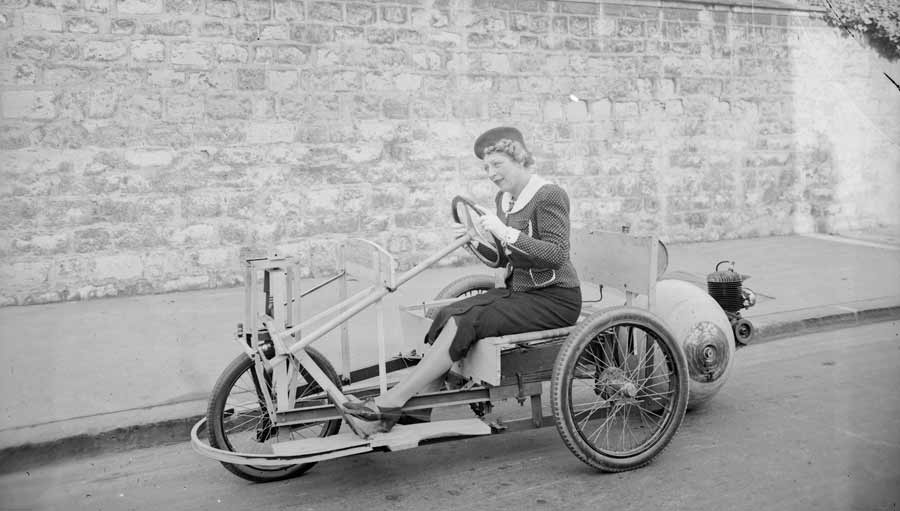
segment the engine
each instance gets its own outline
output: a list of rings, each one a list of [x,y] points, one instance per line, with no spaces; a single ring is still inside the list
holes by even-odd
[[[709,274],[707,278],[707,286],[709,295],[715,300],[727,315],[733,331],[736,342],[742,345],[749,345],[754,333],[754,328],[751,322],[741,317],[740,310],[752,307],[756,302],[756,297],[752,290],[743,288],[743,281],[747,280],[749,276],[736,273],[733,268],[734,262],[722,261],[717,264],[714,272]],[[720,271],[719,267],[724,263],[730,263],[731,267]]]

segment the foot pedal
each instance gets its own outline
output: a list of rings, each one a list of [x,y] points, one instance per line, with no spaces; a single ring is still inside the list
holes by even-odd
[[[321,461],[371,451],[368,440],[363,439],[352,433],[343,433],[338,435],[323,437],[307,438],[284,442],[275,443],[271,445],[273,454],[289,458],[295,458],[299,461]]]
[[[449,437],[486,435],[491,434],[491,427],[478,419],[462,419],[458,420],[439,421],[410,425],[397,425],[390,432],[374,434],[369,440],[372,448],[384,447],[392,451],[404,450],[418,446],[422,441]]]

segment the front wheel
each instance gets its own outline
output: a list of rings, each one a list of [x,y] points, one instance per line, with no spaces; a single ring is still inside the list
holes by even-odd
[[[280,427],[273,425],[269,417],[264,393],[268,394],[274,406],[276,400],[271,372],[263,369],[245,354],[241,354],[229,364],[214,386],[207,412],[210,445],[215,448],[241,453],[258,454],[272,454],[272,443],[314,437],[323,437],[337,434],[341,426],[340,419]],[[271,467],[261,467],[221,462],[223,466],[235,475],[254,482],[270,482],[298,476],[310,469],[316,463],[309,463]],[[317,382],[297,363],[295,407],[327,404],[329,400]],[[310,357],[325,373],[332,382],[340,388],[340,380],[334,368],[322,354],[311,348],[305,348]]]
[[[452,281],[437,293],[434,300],[439,300],[455,298],[464,298],[480,294],[495,288],[495,281],[493,276],[482,274],[473,274],[464,276]],[[434,318],[440,307],[433,307],[426,310],[426,317],[430,319]]]
[[[561,348],[555,362],[551,382],[552,409],[558,430],[566,446],[581,460],[590,466],[606,472],[618,472],[637,468],[647,464],[665,448],[682,422],[687,404],[688,388],[687,362],[681,349],[668,329],[657,317],[642,309],[623,307],[600,312],[586,319],[573,330]]]

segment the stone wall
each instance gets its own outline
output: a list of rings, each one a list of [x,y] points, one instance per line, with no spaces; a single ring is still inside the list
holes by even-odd
[[[11,305],[235,285],[241,283],[240,259],[278,247],[303,255],[308,276],[329,272],[336,241],[354,235],[383,243],[407,267],[449,239],[450,197],[463,192],[487,204],[493,192],[471,153],[471,141],[484,129],[505,123],[520,126],[537,157],[539,172],[569,189],[575,225],[656,233],[671,241],[709,240],[855,228],[900,221],[896,197],[900,196],[900,94],[881,72],[900,78],[899,64],[886,62],[860,41],[822,23],[818,11],[669,2],[576,2],[533,0],[333,1],[283,0],[0,0],[2,56],[0,67],[0,304]]]

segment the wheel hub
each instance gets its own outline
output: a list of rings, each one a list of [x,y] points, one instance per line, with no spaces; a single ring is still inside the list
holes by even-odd
[[[694,380],[700,382],[713,382],[722,376],[729,363],[728,339],[724,331],[712,322],[705,321],[696,324],[686,337],[683,345],[689,368],[690,377]]]
[[[609,367],[602,371],[595,383],[595,393],[608,399],[621,398],[634,398],[637,394],[637,386],[620,367]]]

